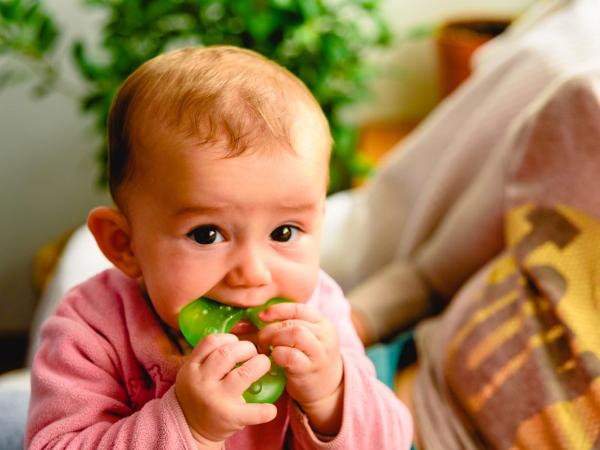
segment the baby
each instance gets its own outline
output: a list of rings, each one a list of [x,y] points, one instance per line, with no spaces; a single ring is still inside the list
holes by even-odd
[[[350,322],[350,310],[339,287],[319,269],[319,242],[324,210],[331,142],[328,124],[318,104],[302,82],[280,66],[251,51],[225,46],[181,49],[157,57],[142,65],[127,79],[115,99],[109,118],[110,191],[116,206],[93,208],[87,222],[102,252],[115,266],[72,290],[44,326],[41,345],[32,368],[32,395],[26,440],[27,448],[186,448],[279,449],[284,448],[409,449],[413,423],[403,404],[377,379]],[[192,350],[179,331],[178,316],[183,308],[201,295],[237,308],[253,308],[276,296],[293,300],[268,307],[259,316],[267,325],[260,330],[242,321],[227,334],[210,334]],[[245,402],[241,394],[271,368],[268,355],[287,372],[286,391],[275,404]]]

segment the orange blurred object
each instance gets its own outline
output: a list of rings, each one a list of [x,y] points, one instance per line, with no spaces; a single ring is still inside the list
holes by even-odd
[[[440,27],[437,35],[436,42],[439,63],[440,91],[442,98],[447,96],[463,82],[471,74],[471,57],[473,53],[479,46],[502,33],[507,28],[511,21],[506,19],[474,19],[472,20],[462,20],[450,21]]]
[[[362,156],[370,163],[376,166],[384,156],[393,146],[397,144],[415,128],[418,124],[419,120],[400,119],[380,122],[368,123],[361,126],[359,131],[358,146],[358,150]],[[363,184],[367,179],[359,176],[353,179],[352,187],[357,187]]]

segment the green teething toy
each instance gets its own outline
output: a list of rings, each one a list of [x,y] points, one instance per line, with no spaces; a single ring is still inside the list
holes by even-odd
[[[291,301],[283,298],[276,297],[257,307],[244,309],[222,304],[205,297],[201,297],[183,308],[179,315],[179,324],[181,332],[189,344],[194,347],[207,336],[214,333],[227,333],[241,320],[248,319],[260,330],[267,325],[258,317],[263,310],[274,304]],[[244,399],[249,403],[274,403],[281,395],[285,387],[286,379],[284,369],[271,361],[271,369],[264,375],[250,386],[243,394]]]

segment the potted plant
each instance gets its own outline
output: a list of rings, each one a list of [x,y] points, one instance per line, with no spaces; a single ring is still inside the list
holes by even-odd
[[[109,107],[114,94],[126,76],[147,59],[172,48],[187,45],[233,44],[253,49],[278,62],[300,77],[314,94],[329,120],[334,141],[332,154],[330,192],[348,188],[353,178],[364,174],[370,167],[359,158],[356,148],[356,127],[342,118],[339,111],[365,96],[374,71],[365,58],[365,51],[390,42],[390,32],[380,13],[378,0],[259,0],[237,1],[215,0],[84,0],[86,6],[103,9],[107,17],[102,30],[102,58],[94,57],[81,41],[72,42],[72,58],[87,83],[85,92],[79,99],[82,109],[95,116],[97,130],[103,137]],[[53,61],[55,46],[60,34],[53,20],[36,0],[0,0],[0,53],[11,53],[26,61],[39,77],[33,91],[41,95],[60,86],[60,75]],[[106,186],[107,150],[105,140],[98,151],[100,185]],[[5,69],[0,72],[0,88],[22,80],[23,73]]]

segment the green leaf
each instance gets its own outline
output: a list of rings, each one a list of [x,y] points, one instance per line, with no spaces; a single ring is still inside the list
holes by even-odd
[[[18,19],[22,12],[21,7],[21,0],[6,0],[0,2],[0,16],[8,21],[13,21]]]
[[[300,0],[299,3],[300,9],[303,16],[306,20],[312,19],[318,16],[321,9],[318,0]]]
[[[90,62],[87,57],[85,53],[84,45],[82,41],[77,41],[73,44],[72,51],[72,55],[76,63],[78,68],[85,78],[91,81],[94,81],[98,79],[100,75],[99,67]]]
[[[360,2],[360,6],[365,9],[369,11],[372,11],[378,6],[379,2],[378,0],[363,0],[361,1]]]
[[[146,7],[143,13],[148,17],[155,21],[163,17],[177,12],[177,8],[176,3],[170,0],[154,0],[156,1],[146,2]]]
[[[47,52],[51,48],[55,42],[58,35],[58,33],[52,21],[48,17],[44,17],[38,30],[37,37],[37,47],[39,51],[43,54]]]
[[[277,15],[273,11],[266,10],[248,19],[246,23],[248,29],[254,39],[259,42],[267,40],[277,27],[279,23]]]
[[[293,0],[270,0],[269,5],[270,7],[286,11],[297,11],[297,4],[298,3]]]
[[[81,101],[81,106],[84,111],[89,111],[99,107],[104,104],[105,94],[104,92],[94,92],[84,97]]]
[[[23,15],[23,20],[24,22],[28,22],[32,20],[35,20],[36,17],[40,15],[40,3],[36,2],[33,2],[32,4],[27,7],[26,7],[25,11]]]

